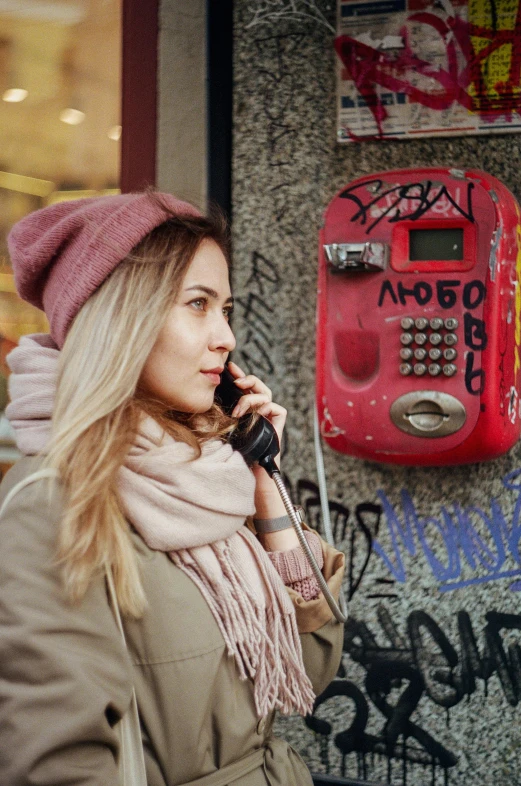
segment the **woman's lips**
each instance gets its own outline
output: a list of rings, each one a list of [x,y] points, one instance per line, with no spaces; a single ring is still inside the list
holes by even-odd
[[[206,371],[201,372],[210,382],[216,386],[220,384],[221,378],[220,380],[220,375],[223,371],[218,369],[213,370]]]

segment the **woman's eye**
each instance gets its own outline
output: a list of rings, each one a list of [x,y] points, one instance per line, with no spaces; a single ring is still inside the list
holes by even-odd
[[[223,307],[223,312],[224,316],[228,319],[230,318],[233,312],[234,308],[233,306],[229,306],[224,308]]]
[[[201,310],[205,310],[207,303],[207,299],[205,298],[198,298],[190,302],[190,305],[194,306],[196,309]]]

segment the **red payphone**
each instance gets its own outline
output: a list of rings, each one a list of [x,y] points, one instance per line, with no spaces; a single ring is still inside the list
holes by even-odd
[[[317,329],[317,409],[322,436],[333,449],[362,458],[383,462],[416,465],[447,465],[481,461],[501,455],[513,446],[520,436],[519,390],[521,327],[521,217],[517,201],[502,183],[482,171],[427,168],[389,171],[360,178],[341,190],[329,204],[320,236]]]

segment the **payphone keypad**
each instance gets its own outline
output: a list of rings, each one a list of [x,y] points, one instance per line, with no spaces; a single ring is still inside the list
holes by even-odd
[[[457,357],[457,350],[458,336],[456,332],[459,324],[456,317],[432,317],[432,318],[407,316],[401,319],[400,324],[402,331],[400,338],[401,347],[399,351],[400,363],[399,370],[401,375],[406,376],[410,375],[419,376],[423,375],[453,377],[457,372],[457,366],[454,362]]]

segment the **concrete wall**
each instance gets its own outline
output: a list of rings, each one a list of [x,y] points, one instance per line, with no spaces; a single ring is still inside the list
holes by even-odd
[[[325,450],[325,462],[338,540],[348,556],[351,621],[347,625],[343,669],[331,695],[316,712],[331,725],[312,729],[299,718],[279,721],[279,726],[314,770],[400,785],[513,786],[521,781],[521,606],[520,597],[521,559],[518,549],[521,503],[521,446],[492,463],[451,468],[408,468],[364,462]],[[318,229],[324,207],[339,188],[364,173],[419,164],[480,168],[499,178],[519,197],[520,136],[514,135],[339,145],[335,142],[335,68],[331,31],[323,21],[274,17],[277,9],[314,7],[334,27],[335,2],[269,4],[243,0],[236,4],[234,144],[234,288],[238,301],[235,323],[241,362],[270,381],[277,399],[290,410],[284,467],[290,478],[295,501],[306,502],[312,519],[320,523],[312,442],[312,414],[314,383],[314,332]],[[389,722],[398,732],[396,746],[386,749],[384,729]],[[264,22],[254,12],[263,6],[274,13]]]
[[[206,71],[205,0],[161,0],[159,17],[158,98],[157,184],[159,189],[176,194],[204,209],[207,194],[206,147]]]

